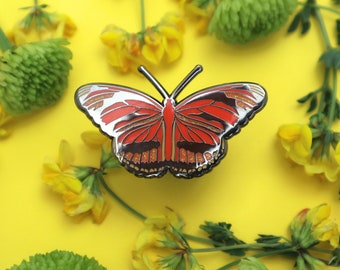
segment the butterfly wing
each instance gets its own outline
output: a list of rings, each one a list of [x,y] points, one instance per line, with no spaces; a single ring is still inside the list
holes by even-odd
[[[265,105],[267,98],[265,90],[259,85],[251,83],[234,83],[214,86],[197,92],[180,102],[175,108],[174,139],[174,153],[170,171],[177,176],[189,178],[203,174],[210,170],[227,153],[227,143],[225,139],[229,138],[240,131],[240,128],[247,124],[250,119]]]
[[[164,165],[164,159],[162,151],[163,137],[162,105],[158,102],[147,95],[136,90],[122,86],[109,84],[90,84],[79,87],[75,95],[76,105],[105,133],[113,139],[113,151],[121,163],[130,171],[139,176],[151,177],[152,176],[160,176],[166,172]]]

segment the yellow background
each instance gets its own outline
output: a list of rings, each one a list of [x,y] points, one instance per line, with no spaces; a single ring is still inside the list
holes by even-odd
[[[286,34],[287,25],[268,37],[244,46],[227,45],[213,37],[197,35],[192,22],[186,20],[186,32],[184,36],[184,52],[182,58],[171,66],[153,69],[153,73],[163,85],[170,92],[197,63],[203,65],[204,71],[189,84],[180,96],[182,98],[195,91],[219,83],[239,81],[253,81],[265,86],[269,97],[267,106],[236,136],[229,141],[229,153],[213,171],[200,178],[189,180],[178,179],[168,174],[160,179],[139,179],[122,169],[112,178],[110,185],[123,199],[145,215],[161,214],[164,206],[170,206],[183,217],[186,224],[185,233],[199,234],[198,226],[206,220],[232,222],[235,234],[244,241],[251,242],[261,233],[288,236],[288,225],[297,212],[306,207],[312,207],[326,202],[332,206],[332,215],[340,222],[340,203],[338,196],[339,183],[321,182],[318,178],[305,175],[302,168],[293,165],[284,158],[276,136],[277,128],[284,123],[307,123],[306,108],[297,104],[296,99],[317,88],[322,82],[322,68],[316,63],[324,48],[318,28],[314,27],[305,37],[296,32],[290,35]],[[74,53],[67,92],[58,104],[10,126],[14,131],[10,138],[0,141],[0,269],[5,269],[36,253],[43,253],[57,249],[68,250],[95,258],[108,269],[132,269],[130,258],[136,236],[143,226],[141,222],[111,199],[110,211],[103,224],[95,225],[89,217],[79,222],[66,216],[62,210],[63,204],[61,198],[50,190],[41,180],[42,164],[46,156],[56,157],[60,140],[67,139],[75,150],[77,165],[95,165],[97,160],[83,144],[79,137],[82,131],[95,129],[87,118],[74,105],[73,97],[75,89],[83,84],[91,82],[107,82],[125,85],[142,90],[157,98],[162,98],[145,78],[134,74],[120,75],[107,62],[107,51],[98,36],[107,24],[115,24],[130,31],[138,31],[140,26],[139,0],[93,0],[71,1],[66,0],[46,1],[50,11],[62,12],[71,16],[79,28],[71,40],[70,48]],[[0,25],[7,32],[21,16],[25,13],[17,8],[30,5],[34,1],[0,0]],[[167,11],[180,12],[178,4],[171,0],[152,1],[145,0],[146,24],[154,26]],[[218,253],[197,254],[198,261],[208,269],[215,269],[232,260],[227,255]],[[269,269],[293,269],[293,261],[275,257],[263,260]],[[330,36],[335,37],[334,15],[324,12]],[[318,1],[327,5],[332,1]]]

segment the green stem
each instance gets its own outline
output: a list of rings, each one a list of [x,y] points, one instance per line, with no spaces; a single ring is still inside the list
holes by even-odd
[[[242,249],[255,249],[272,248],[276,248],[282,245],[282,243],[271,244],[265,243],[256,243],[252,244],[243,244],[226,246],[222,246],[210,248],[195,248],[191,249],[191,252],[196,253],[212,252],[219,251],[224,251]],[[279,250],[274,250],[277,251],[282,249],[277,249]],[[290,249],[293,247],[289,247]]]
[[[103,186],[108,193],[122,206],[130,212],[140,219],[145,220],[146,218],[146,216],[145,216],[133,208],[124,201],[109,187],[104,178],[102,174],[99,177],[100,180]]]
[[[324,80],[322,86],[318,91],[325,92],[325,88],[327,91],[329,87],[330,73],[330,68],[325,68],[324,76]],[[324,109],[326,100],[325,99],[326,96],[325,95],[321,93],[321,95],[319,103],[318,111],[318,115],[322,115],[322,113]]]
[[[319,24],[323,39],[325,43],[327,49],[331,49],[332,48],[331,44],[327,31],[323,18],[319,9],[317,7],[315,10],[315,15],[317,20]]]
[[[329,130],[335,119],[335,114],[337,99],[337,70],[334,68],[332,69],[333,73],[333,83],[331,95],[331,100],[329,113],[328,117],[328,121],[327,126]]]
[[[141,31],[144,32],[146,28],[145,19],[145,9],[144,0],[140,0],[141,16]]]
[[[7,50],[11,49],[13,46],[3,31],[1,27],[0,28],[0,48],[4,53]]]
[[[183,235],[186,239],[197,242],[211,245],[220,246],[224,245],[223,243],[217,242],[207,238],[204,238],[188,234],[183,233]]]
[[[309,4],[312,6],[316,8],[326,10],[340,15],[340,11],[336,9],[326,6],[317,4]],[[303,2],[298,2],[299,5],[304,5],[307,3]]]

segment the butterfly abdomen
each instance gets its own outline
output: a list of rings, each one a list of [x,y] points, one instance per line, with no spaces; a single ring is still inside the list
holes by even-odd
[[[172,99],[166,99],[164,103],[165,105],[163,110],[164,128],[164,132],[165,136],[163,137],[164,143],[164,150],[163,148],[165,160],[169,161],[173,159],[174,149],[174,138],[173,133],[174,135],[174,130],[175,112],[174,103]]]

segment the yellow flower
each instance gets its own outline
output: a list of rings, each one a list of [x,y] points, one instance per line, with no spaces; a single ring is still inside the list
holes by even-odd
[[[54,38],[69,38],[74,35],[77,28],[75,23],[73,21],[68,15],[59,13],[52,13],[44,12],[45,16],[45,19],[41,21],[44,24],[37,27],[36,23],[33,22],[27,25],[26,23],[20,22],[16,24],[13,28],[8,34],[8,36],[12,43],[16,45],[20,45],[25,44],[31,42],[39,41]]]
[[[80,180],[76,178],[75,171],[71,164],[73,160],[73,156],[71,148],[68,142],[64,140],[61,140],[59,148],[59,153],[57,161],[52,160],[47,158],[43,165],[44,172],[43,173],[43,178],[44,182],[51,186],[54,191],[61,194],[64,194],[69,191],[76,192],[80,192],[81,188],[82,188],[82,184]]]
[[[172,13],[167,13],[162,20],[157,29],[161,36],[163,36],[163,44],[165,52],[166,61],[170,63],[175,61],[182,55],[183,47],[184,21],[182,17]]]
[[[183,221],[175,212],[167,208],[165,214],[147,218],[144,223],[146,228],[138,234],[136,241],[135,249],[132,253],[132,261],[134,268],[139,270],[158,269],[183,269],[178,267],[183,266],[189,267],[184,269],[189,269],[194,270],[203,269],[198,263],[195,257],[191,253],[188,245],[182,233]]]
[[[307,214],[307,219],[312,225],[312,235],[318,240],[324,242],[328,241],[334,248],[337,248],[339,244],[339,233],[338,226],[335,221],[329,218],[331,210],[330,206],[326,204],[322,204],[310,210]]]
[[[117,68],[123,72],[127,72],[132,69],[135,71],[142,62],[139,58],[141,54],[140,46],[140,42],[138,39],[136,34],[130,34],[124,30],[114,25],[108,25],[104,30],[100,36],[101,40],[105,45],[109,47],[108,57],[110,65]]]
[[[306,173],[310,175],[315,175],[320,177],[321,179],[331,181],[329,182],[334,182],[338,180],[339,179],[340,167],[339,165],[334,158],[333,152],[331,148],[330,150],[330,154],[328,157],[324,156],[319,158],[315,158],[311,159],[305,164],[304,165]]]
[[[71,216],[75,216],[84,214],[91,213],[94,221],[97,223],[101,223],[104,219],[107,213],[107,209],[103,195],[96,195],[92,193],[90,187],[83,186],[82,190],[78,193],[70,192],[72,191],[67,192],[63,195],[63,199],[65,203],[64,211],[67,215]]]
[[[54,29],[54,37],[64,37],[68,38],[72,37],[77,29],[77,27],[73,20],[67,15],[65,14],[53,13],[55,14],[51,14],[51,22]]]
[[[293,241],[297,244],[297,243],[303,248],[308,248],[319,242],[329,242],[333,248],[337,248],[339,244],[339,233],[338,226],[334,220],[330,219],[330,206],[326,204],[322,204],[318,206],[311,209],[303,209],[293,220],[290,226]]]
[[[216,1],[209,1],[209,3],[203,7],[198,5],[193,1],[182,1],[181,5],[182,5],[186,14],[192,19],[196,21],[196,28],[198,32],[202,34],[206,34],[208,31],[208,27],[217,5]]]
[[[184,29],[184,22],[182,17],[174,14],[169,13],[164,16],[160,23],[155,26],[149,27],[137,33],[129,33],[122,29],[114,25],[109,25],[105,28],[100,37],[104,44],[109,47],[108,57],[109,59],[109,63],[123,72],[127,72],[131,70],[136,71],[138,66],[150,64],[157,65],[163,62],[163,58],[168,62],[172,62],[178,59],[182,55],[183,45],[182,36]]]
[[[334,182],[338,180],[340,175],[340,144],[338,143],[334,150],[332,147],[330,147],[328,156],[322,156],[319,158],[313,158],[309,160],[309,162],[304,165],[306,173],[312,175],[316,175],[320,177],[321,179],[331,181],[329,182]]]
[[[142,55],[149,61],[154,64],[159,64],[161,61],[163,57],[164,53],[163,38],[161,34],[159,32],[155,32],[152,28],[148,28],[145,35],[144,36],[144,45],[142,48]]]
[[[96,172],[91,168],[87,167],[76,167],[72,166],[73,156],[72,150],[68,142],[64,140],[62,140],[59,147],[59,154],[56,162],[49,159],[44,162],[43,167],[44,168],[43,177],[44,182],[51,186],[52,190],[59,194],[61,194],[65,204],[64,209],[65,213],[70,216],[75,216],[87,214],[92,214],[93,220],[97,223],[101,223],[105,217],[107,210],[104,198],[99,186],[99,181],[97,178]]]
[[[294,124],[287,124],[280,127],[277,133],[280,139],[281,144],[285,151],[286,157],[298,164],[304,166],[305,172],[310,175],[315,175],[324,180],[334,182],[338,180],[340,176],[340,146],[339,142],[334,150],[331,146],[327,155],[318,155],[318,152],[314,150],[314,155],[312,148],[313,133],[308,125]],[[319,139],[317,138],[313,140]]]
[[[307,125],[295,124],[288,124],[280,126],[277,134],[280,139],[282,145],[286,153],[286,156],[296,163],[302,165],[304,165],[310,156],[312,143],[312,134],[311,130]]]
[[[99,148],[103,147],[108,153],[111,149],[111,143],[112,145],[111,139],[97,130],[95,131],[86,131],[81,134],[81,137],[84,143],[88,146],[92,148]]]

